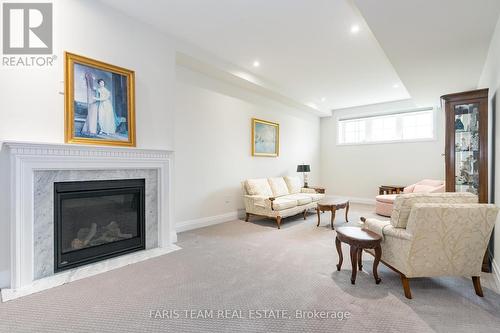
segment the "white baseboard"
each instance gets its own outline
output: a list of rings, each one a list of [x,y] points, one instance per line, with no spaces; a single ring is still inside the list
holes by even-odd
[[[3,271],[0,271],[0,289],[10,287],[10,272],[7,270]]]
[[[366,204],[375,205],[375,198],[369,198],[353,197],[337,195],[326,195],[329,197],[336,198],[340,198],[349,200],[352,203]]]
[[[174,230],[175,231],[171,231],[170,234],[170,240],[172,244],[178,243],[177,242],[177,232]]]
[[[244,215],[244,210],[239,211],[235,211],[219,215],[206,217],[190,220],[179,222],[176,225],[176,229],[177,233],[186,231],[204,227],[226,222],[233,221]],[[347,199],[352,203],[368,204],[375,205],[375,199],[354,197],[340,196],[336,195],[332,195],[327,197]]]
[[[177,233],[186,231],[204,227],[226,222],[232,221],[238,219],[244,215],[244,209],[240,211],[235,211],[219,215],[206,217],[190,220],[179,222],[176,225],[176,229]],[[367,204],[374,205],[376,199],[343,196],[335,195],[327,195],[328,197],[337,198],[341,198],[346,199],[353,203]]]
[[[492,265],[493,271],[492,271],[496,285],[497,289],[497,291],[500,291],[500,268],[496,261],[495,262],[495,258],[493,258],[492,261]]]
[[[176,232],[181,232],[190,230],[204,227],[226,222],[232,221],[238,219],[240,215],[239,210],[219,215],[190,220],[184,221],[177,223],[176,228]]]

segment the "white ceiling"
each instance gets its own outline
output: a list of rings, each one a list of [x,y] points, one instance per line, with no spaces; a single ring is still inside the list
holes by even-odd
[[[189,42],[270,81],[284,94],[292,97],[305,104],[315,103],[320,108],[330,109],[409,98],[403,86],[396,89],[392,86],[400,81],[398,76],[359,14],[346,0],[218,0],[209,2],[205,0],[170,0],[161,2],[156,0],[102,0],[105,2],[178,38]],[[358,24],[362,30],[356,35],[350,34],[352,24]],[[256,69],[251,65],[256,58],[262,65]],[[320,102],[324,96],[326,101]]]
[[[417,97],[417,104],[427,103],[441,94],[467,88],[475,88],[482,68],[493,29],[500,10],[500,0],[375,0],[354,0],[358,8],[349,0],[192,0],[103,0],[101,1],[182,40],[186,41],[271,83],[277,92],[306,105],[314,104],[322,111]],[[355,23],[361,28],[358,34],[352,34],[350,30]],[[251,65],[257,59],[261,65],[257,69]],[[474,48],[467,48],[464,43],[473,43]]]
[[[476,89],[486,58],[493,32],[500,13],[500,0],[416,0],[412,1],[392,0],[353,0],[384,50],[417,105],[435,105],[439,103],[439,97],[444,94]]]

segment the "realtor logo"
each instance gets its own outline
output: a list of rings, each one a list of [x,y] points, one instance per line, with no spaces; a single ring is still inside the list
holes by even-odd
[[[3,54],[52,54],[53,46],[53,20],[52,3],[3,3]]]

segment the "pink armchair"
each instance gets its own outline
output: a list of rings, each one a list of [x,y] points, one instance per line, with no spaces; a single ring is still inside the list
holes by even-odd
[[[444,192],[445,188],[444,181],[438,180],[424,179],[424,180],[408,186],[404,188],[403,194],[410,193],[437,193]],[[387,195],[380,195],[376,196],[376,207],[375,212],[379,215],[390,217],[393,209],[393,204],[397,194],[391,194]]]

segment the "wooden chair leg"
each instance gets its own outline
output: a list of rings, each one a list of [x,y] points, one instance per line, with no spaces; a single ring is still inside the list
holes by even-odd
[[[249,222],[250,214],[248,213],[246,213],[246,216],[245,221],[248,222]]]
[[[356,277],[357,273],[357,264],[358,250],[356,246],[352,245],[350,245],[350,254],[352,270],[351,279],[351,284],[355,284]]]
[[[277,226],[278,224],[278,229],[280,229],[280,226],[282,218],[281,216],[277,216],[276,218]]]
[[[478,276],[473,276],[472,279],[475,291],[478,296],[483,297],[483,293],[480,281],[480,277]]]
[[[361,248],[359,248],[358,251],[358,255],[357,259],[358,265],[358,270],[361,271],[362,271],[362,253],[363,249]]]
[[[303,217],[305,221],[307,217],[307,210],[304,210],[303,213]]]
[[[412,298],[410,287],[409,280],[405,275],[401,274],[401,279],[404,291],[405,297],[409,299],[413,299]]]
[[[339,261],[337,265],[337,271],[340,271],[343,261],[343,256],[341,246],[341,241],[336,237],[335,241],[336,247],[338,253],[339,259]]]

